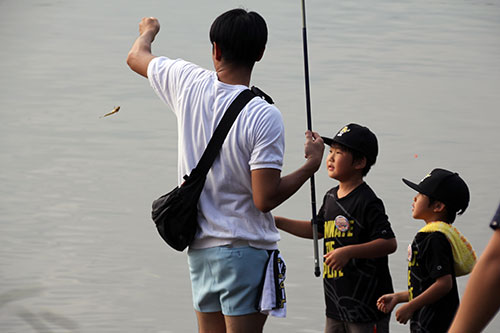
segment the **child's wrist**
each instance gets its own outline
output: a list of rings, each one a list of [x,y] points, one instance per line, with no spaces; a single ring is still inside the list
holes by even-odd
[[[408,304],[408,308],[412,313],[416,311],[417,309],[417,304],[413,298],[412,300],[408,301],[407,306]]]
[[[349,260],[355,258],[355,252],[354,254],[355,247],[354,249],[353,245],[345,245],[347,246],[343,246],[342,248],[344,252],[343,255],[347,257]]]
[[[398,303],[408,302],[408,293],[407,291],[405,292],[399,292],[394,295],[396,295],[396,299]]]

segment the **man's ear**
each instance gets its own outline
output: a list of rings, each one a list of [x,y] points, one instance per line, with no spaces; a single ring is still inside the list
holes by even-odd
[[[212,50],[213,56],[217,61],[221,61],[222,57],[221,51],[219,46],[218,46],[216,42],[213,42],[213,46]]]
[[[367,164],[367,160],[366,157],[362,157],[362,158],[354,162],[354,166],[356,170],[357,169],[361,170],[365,168]]]

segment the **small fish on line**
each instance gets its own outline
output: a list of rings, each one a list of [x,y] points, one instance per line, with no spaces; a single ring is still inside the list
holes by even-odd
[[[113,114],[118,112],[120,110],[120,106],[115,107],[111,112],[110,112],[100,117],[101,118],[106,117]]]

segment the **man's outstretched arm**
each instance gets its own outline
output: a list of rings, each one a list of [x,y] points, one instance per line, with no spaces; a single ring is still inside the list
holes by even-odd
[[[151,52],[151,45],[159,31],[160,27],[158,20],[152,17],[144,17],[139,24],[139,32],[140,36],[136,39],[129,52],[127,58],[127,63],[130,68],[137,73],[147,78],[147,69],[150,61],[156,57]]]

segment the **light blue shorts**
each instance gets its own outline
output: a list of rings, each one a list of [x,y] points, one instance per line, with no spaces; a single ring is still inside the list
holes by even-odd
[[[261,293],[261,288],[269,255],[267,251],[250,247],[234,247],[223,246],[204,249],[188,249],[188,259],[192,286],[193,304],[196,311],[203,312],[221,312],[225,315],[232,316],[244,315],[258,312],[257,308]]]

